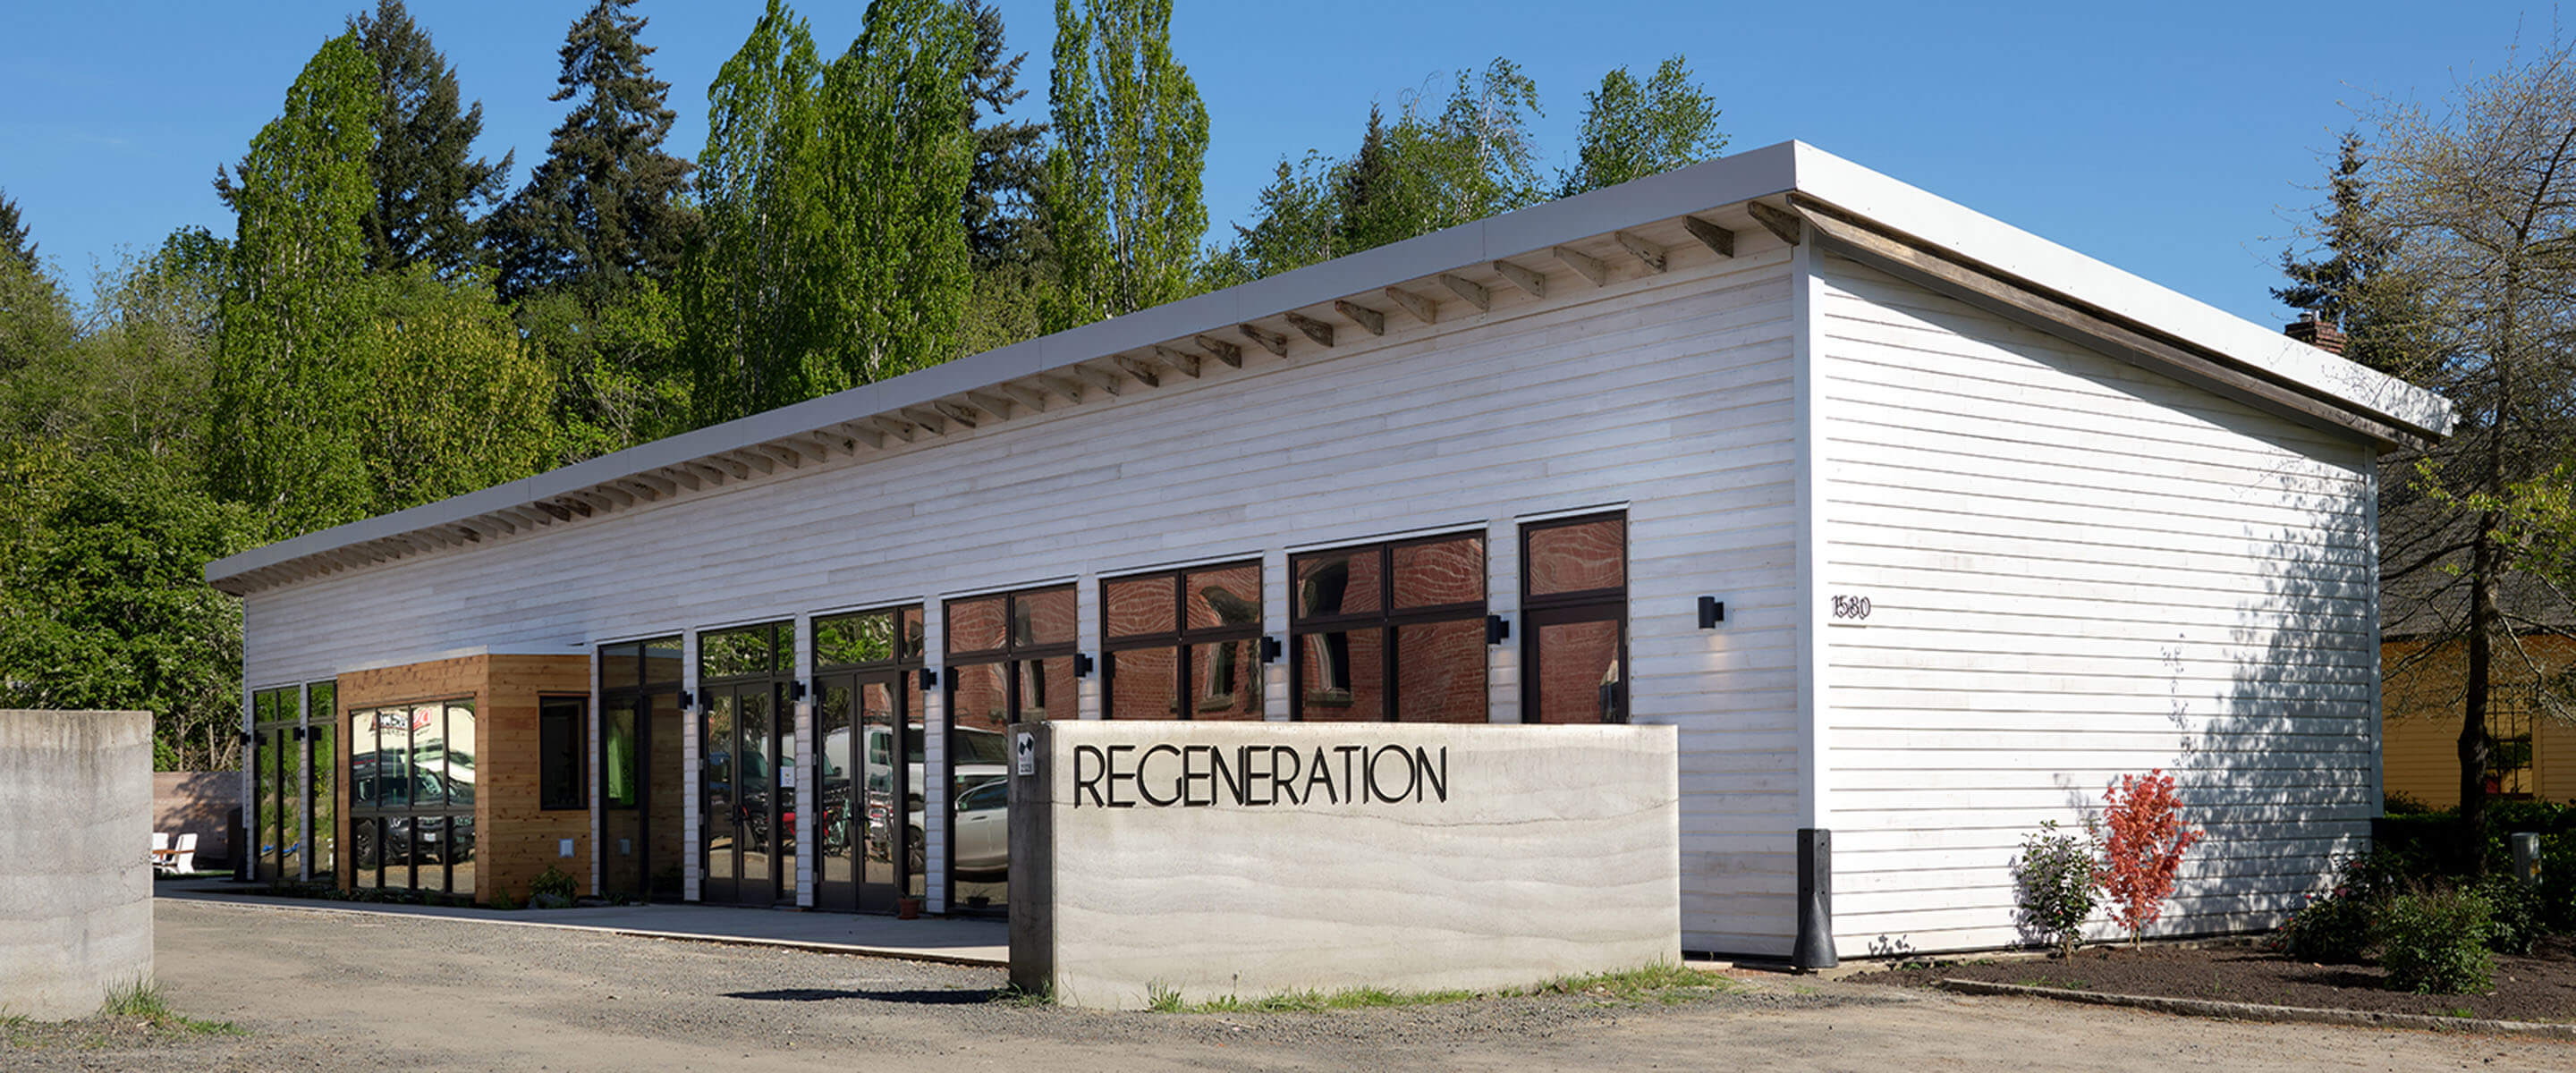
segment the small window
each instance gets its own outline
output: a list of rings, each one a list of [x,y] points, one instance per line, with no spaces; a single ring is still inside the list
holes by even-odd
[[[1263,719],[1262,677],[1255,671],[1262,620],[1261,564],[1251,561],[1113,579],[1102,582],[1103,632],[1106,668],[1104,713],[1111,719]]]
[[[1614,513],[1530,523],[1522,527],[1522,719],[1532,723],[1621,723],[1627,720],[1627,528],[1624,514]]]
[[[546,697],[539,700],[539,735],[541,808],[548,810],[579,810],[588,807],[584,797],[584,758],[586,754],[586,700],[573,697]]]

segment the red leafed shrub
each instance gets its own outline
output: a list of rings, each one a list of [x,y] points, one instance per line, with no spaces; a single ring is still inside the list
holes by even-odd
[[[2174,888],[2183,854],[2205,834],[2182,823],[2174,779],[2157,769],[2144,776],[2123,775],[2106,790],[2104,812],[2097,835],[2103,856],[2099,884],[2110,900],[2112,921],[2127,929],[2134,947],[2145,928],[2159,919]]]

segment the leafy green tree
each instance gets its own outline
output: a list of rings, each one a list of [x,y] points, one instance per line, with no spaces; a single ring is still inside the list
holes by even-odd
[[[39,271],[40,265],[37,254],[37,245],[29,240],[29,228],[22,220],[18,203],[7,196],[5,190],[0,190],[0,256],[15,262],[26,271],[32,273]]]
[[[504,198],[511,154],[494,164],[470,154],[483,125],[480,101],[462,109],[456,72],[398,0],[379,0],[374,11],[350,17],[348,27],[377,66],[377,90],[383,101],[376,122],[377,141],[368,161],[375,184],[375,199],[362,223],[369,269],[396,272],[416,262],[426,262],[448,275],[484,261],[478,213]]]
[[[812,396],[827,362],[830,278],[840,267],[832,244],[828,177],[818,170],[823,142],[820,61],[807,24],[779,0],[771,0],[741,49],[723,65],[709,88],[709,136],[698,163],[703,240],[685,267],[678,293],[684,326],[684,361],[692,375],[691,401],[701,423],[713,423]]]
[[[1678,54],[1664,60],[1642,85],[1623,67],[1608,72],[1596,89],[1586,94],[1586,109],[1579,140],[1576,166],[1562,176],[1559,196],[1572,196],[1717,157],[1728,141],[1716,126],[1720,113],[1713,99],[1693,81],[1684,57]]]
[[[551,408],[556,392],[552,369],[523,344],[516,326],[479,273],[443,278],[426,262],[380,279],[374,289],[378,304],[361,343],[374,374],[365,385],[355,412],[376,513],[385,513],[514,480],[550,466],[558,454]]]
[[[362,278],[365,243],[359,224],[374,196],[367,165],[380,103],[373,64],[351,33],[325,43],[288,90],[284,114],[256,135],[242,166],[236,200],[239,215],[226,286],[214,384],[212,477],[217,494],[249,506],[270,525],[269,538],[285,537],[361,517],[374,499],[350,417],[366,376],[358,343],[373,309]]]
[[[2416,653],[2391,664],[2384,673],[2395,683],[2426,659],[2459,657],[2456,694],[2464,718],[2458,744],[2461,824],[2472,845],[2485,836],[2486,780],[2497,746],[2486,725],[2499,690],[2535,681],[2562,683],[2529,692],[2542,711],[2561,721],[2576,721],[2576,698],[2525,642],[2535,634],[2563,631],[2572,607],[2554,572],[2570,542],[2569,494],[2576,474],[2576,363],[2568,360],[2568,326],[2576,323],[2576,263],[2565,250],[2576,216],[2576,45],[2556,41],[2530,59],[2456,88],[2438,113],[2409,102],[2377,112],[2370,194],[2354,232],[2388,237],[2384,262],[2347,265],[2353,275],[2399,281],[2409,289],[2406,324],[2389,324],[2390,305],[2369,306],[2377,357],[2401,375],[2450,398],[2458,409],[2454,435],[2420,453],[2402,453],[2383,460],[2398,508],[2382,513],[2409,521],[2412,531],[2387,534],[2390,546],[2404,545],[2403,562],[2383,565],[2383,576],[2421,569],[2440,573],[2421,599],[2450,613]],[[2377,256],[2367,243],[2349,252]]]
[[[216,332],[225,286],[227,246],[199,227],[176,231],[149,257],[128,256],[94,283],[95,303],[75,335],[67,304],[53,343],[37,350],[27,365],[3,381],[8,389],[0,411],[10,415],[1,429],[58,439],[82,459],[115,459],[118,466],[147,466],[177,481],[203,483]]]
[[[1269,276],[1335,257],[1345,234],[1342,208],[1348,189],[1342,165],[1311,151],[1296,166],[1283,159],[1277,164],[1273,179],[1257,196],[1255,223],[1250,226],[1236,225],[1236,241],[1218,256],[1210,283],[1224,285]]]
[[[0,376],[5,376],[67,346],[77,332],[72,307],[61,286],[42,263],[13,256],[0,256]]]
[[[968,82],[975,63],[976,32],[967,10],[943,0],[874,0],[868,8],[861,38],[824,76],[824,172],[834,183],[830,198],[844,273],[834,282],[831,329],[841,375],[824,390],[874,382],[956,357],[961,321],[971,288],[969,232],[956,208],[966,202],[979,149]]]
[[[1192,79],[1170,53],[1171,0],[1059,0],[1049,99],[1054,138],[1038,203],[1041,227],[1056,261],[1056,283],[1041,315],[1045,328],[1057,331],[1185,297],[1197,279],[1193,268],[1207,220],[1201,193],[1208,118]]]
[[[1509,61],[1498,57],[1479,73],[1459,72],[1437,115],[1429,112],[1422,97],[1409,101],[1386,136],[1394,165],[1390,170],[1391,188],[1378,196],[1387,202],[1383,222],[1370,228],[1370,235],[1379,245],[1480,219],[1541,201],[1546,195],[1536,165],[1538,151],[1528,126],[1543,113],[1535,83]]]
[[[238,604],[202,582],[203,564],[246,547],[254,525],[245,508],[209,498],[200,486],[112,456],[75,455],[56,441],[0,441],[0,497],[12,518],[0,526],[0,707],[143,709],[155,712],[155,766],[165,771],[233,767],[242,632]]]
[[[820,65],[805,23],[774,1],[710,89],[710,143],[701,158],[707,239],[691,263],[682,292],[695,403],[701,422],[723,420],[911,371],[956,356],[972,284],[964,205],[977,148],[969,89],[976,37],[966,9],[940,0],[876,0],[867,11],[862,34],[838,61]]]
[[[555,387],[553,414],[559,464],[579,461],[694,428],[690,372],[681,362],[682,337],[680,304],[671,292],[649,279],[635,283],[627,293],[596,307],[570,293],[541,293],[519,299],[514,313],[530,355],[544,364]]]
[[[675,114],[665,103],[669,84],[653,76],[646,60],[654,50],[637,39],[648,20],[626,12],[637,0],[599,0],[571,26],[560,52],[559,87],[551,100],[577,102],[552,135],[548,155],[523,186],[485,224],[500,269],[499,290],[507,300],[543,290],[579,288],[596,309],[644,278],[666,284],[696,233],[696,214],[686,200],[691,163],[661,151]]]

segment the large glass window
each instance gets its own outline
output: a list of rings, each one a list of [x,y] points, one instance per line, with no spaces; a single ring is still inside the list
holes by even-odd
[[[1292,717],[1315,721],[1485,722],[1488,718],[1485,631],[1485,542],[1482,534],[1459,534],[1301,554],[1291,558],[1292,642]]]
[[[476,787],[476,717],[471,700],[457,699],[353,710],[350,714],[351,760],[348,776],[353,831],[350,848],[356,885],[473,896],[476,852],[473,822]]]
[[[1006,729],[1012,722],[1075,718],[1077,709],[1073,662],[1078,626],[1077,591],[1068,585],[948,601],[945,607],[945,650],[949,667],[947,764],[950,884],[952,907],[971,911],[1003,908],[1008,902],[1007,809],[1010,750]]]
[[[793,623],[779,622],[701,633],[699,642],[702,841],[703,901],[763,906],[796,898],[795,768],[784,761],[794,756],[794,727],[787,683],[795,665],[798,639]]]
[[[1522,527],[1523,721],[1537,723],[1614,723],[1626,721],[1627,540],[1624,514],[1601,514],[1531,523]]]
[[[1102,582],[1105,714],[1112,719],[1216,719],[1257,720],[1263,717],[1263,699],[1256,652],[1262,624],[1260,563],[1254,561],[1111,579]]]
[[[309,834],[307,841],[310,874],[327,883],[336,875],[337,815],[336,775],[338,713],[335,682],[318,682],[305,685],[306,731],[304,765],[309,780],[306,792]]]

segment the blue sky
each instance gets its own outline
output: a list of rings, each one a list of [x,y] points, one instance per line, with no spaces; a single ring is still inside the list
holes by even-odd
[[[2157,4],[1755,4],[1489,0],[1472,4],[1309,1],[1287,6],[1180,0],[1174,39],[1213,116],[1205,186],[1215,232],[1242,218],[1278,156],[1350,149],[1373,99],[1392,105],[1435,75],[1509,56],[1538,82],[1548,113],[1536,130],[1551,168],[1568,158],[1584,92],[1613,66],[1642,69],[1681,51],[1724,110],[1722,125],[1737,149],[1801,139],[2235,312],[2270,323],[2285,316],[2267,294],[2285,238],[2314,202],[2321,162],[2356,106],[2380,97],[2437,101],[2458,79],[2495,71],[2516,39],[2546,43],[2555,11],[2516,3]],[[294,73],[358,3],[76,4],[7,0],[0,16],[0,187],[18,201],[40,247],[85,294],[92,266],[191,223],[232,231],[208,181],[277,111]],[[557,47],[583,0],[457,3],[411,5],[485,110],[484,152],[518,151],[515,183],[541,155],[564,106],[551,102]],[[749,30],[760,4],[644,2],[657,72],[673,85],[673,151],[693,157],[705,138],[704,86]],[[1029,52],[1023,109],[1042,118],[1053,3],[1002,0],[1013,48]],[[832,55],[856,33],[864,4],[809,2],[802,9]]]

